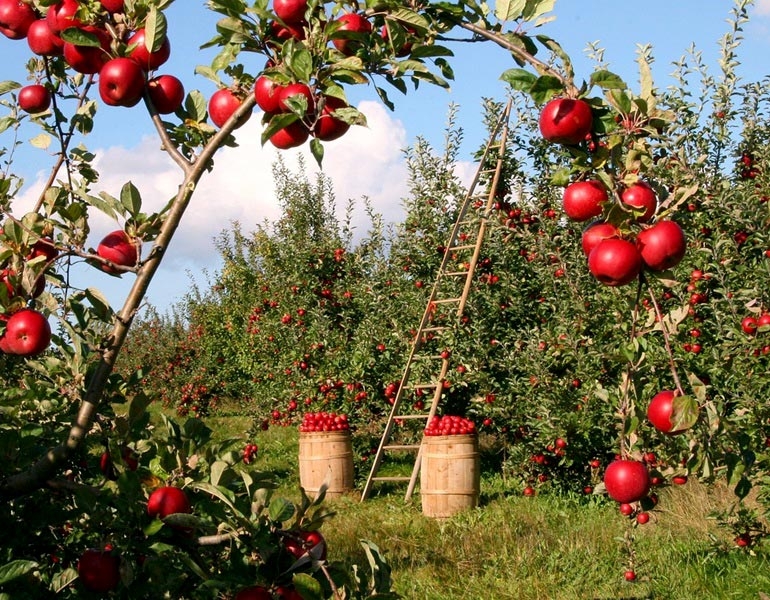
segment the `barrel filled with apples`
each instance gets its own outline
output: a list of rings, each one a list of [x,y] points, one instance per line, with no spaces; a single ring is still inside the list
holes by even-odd
[[[318,412],[305,414],[299,429],[299,467],[300,485],[311,498],[315,497],[325,481],[328,485],[326,493],[326,498],[335,498],[345,495],[354,489],[354,468],[351,436],[347,416],[342,414]]]
[[[433,417],[426,428],[422,443],[421,457],[420,488],[423,515],[435,518],[447,518],[461,511],[478,506],[480,491],[480,466],[477,431],[473,422],[462,417],[446,415],[441,417]]]

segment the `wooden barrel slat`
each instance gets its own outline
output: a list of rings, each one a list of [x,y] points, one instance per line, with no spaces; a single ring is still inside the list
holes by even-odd
[[[478,440],[476,435],[449,435],[445,436],[424,436],[423,443],[420,489],[423,515],[436,518],[447,518],[460,511],[478,506],[480,490],[480,469],[478,449]]]
[[[300,483],[311,498],[315,496],[329,473],[329,486],[326,492],[326,498],[334,498],[339,497],[353,490],[354,486],[354,468],[351,436],[349,431],[335,431],[331,432],[300,432],[299,439],[299,469]]]

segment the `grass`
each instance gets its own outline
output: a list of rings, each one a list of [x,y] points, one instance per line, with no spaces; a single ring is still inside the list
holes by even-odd
[[[543,494],[527,498],[509,489],[498,474],[483,473],[481,506],[441,521],[421,515],[418,491],[410,504],[404,501],[405,488],[377,488],[372,498],[360,503],[360,490],[329,502],[338,514],[322,528],[329,546],[329,560],[351,559],[360,564],[367,563],[358,541],[365,538],[377,544],[391,564],[395,590],[409,600],[652,599],[766,599],[770,593],[770,560],[762,547],[751,553],[734,547],[728,534],[708,516],[714,510],[728,506],[732,498],[726,489],[706,487],[695,482],[660,490],[660,501],[648,525],[637,527],[620,515],[615,504],[601,498],[567,497]],[[295,500],[299,497],[297,469],[298,443],[295,429],[274,427],[257,435],[261,468],[278,472],[284,484],[279,494]],[[251,423],[240,417],[208,418],[207,423],[222,437],[244,436]],[[638,581],[629,584],[623,578],[629,559],[626,538],[631,538]]]

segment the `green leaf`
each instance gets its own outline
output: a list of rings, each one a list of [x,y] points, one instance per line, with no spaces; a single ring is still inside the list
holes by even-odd
[[[540,76],[533,84],[529,92],[534,101],[539,104],[543,104],[564,90],[563,83],[557,77],[551,76]]]
[[[218,460],[211,465],[210,472],[210,480],[211,484],[215,486],[219,485],[222,476],[224,472],[230,468],[228,463],[224,461]]]
[[[101,48],[101,40],[94,34],[77,27],[70,27],[59,33],[62,41],[79,46],[98,48]]]
[[[509,69],[502,73],[500,79],[511,85],[513,89],[527,93],[533,88],[538,78],[536,75],[524,69],[516,68]]]
[[[297,48],[289,57],[287,63],[288,68],[294,73],[298,81],[305,82],[309,82],[312,75],[313,65],[313,60],[312,55],[308,49],[303,46]]]
[[[164,13],[160,11],[153,5],[151,7],[145,22],[145,47],[150,52],[155,52],[160,49],[167,36],[167,21]]]
[[[54,576],[51,581],[50,588],[55,594],[60,592],[72,584],[78,577],[78,571],[74,568],[70,567],[62,571]]]
[[[18,120],[12,117],[4,117],[0,119],[0,133],[2,133],[8,129],[11,126],[19,122]]]
[[[263,131],[261,137],[261,142],[263,146],[274,134],[299,119],[296,113],[283,113],[272,116],[267,126]]]
[[[672,411],[670,419],[672,426],[672,431],[677,431],[689,429],[697,422],[699,411],[697,401],[692,396],[687,395],[675,397],[672,402]]]
[[[612,89],[609,95],[609,99],[618,111],[624,114],[628,114],[632,108],[632,103],[630,97],[623,91],[619,89]]]
[[[9,92],[22,87],[19,83],[11,80],[8,80],[0,82],[0,96],[1,96]]]
[[[50,146],[52,140],[51,136],[45,133],[41,133],[29,140],[30,144],[34,147],[45,150]]]
[[[269,516],[272,521],[281,523],[290,519],[293,515],[295,511],[295,507],[293,503],[284,498],[276,498],[271,501],[269,507]]]
[[[312,138],[310,145],[310,150],[318,165],[321,169],[324,155],[324,148],[322,143],[316,138]]]
[[[498,0],[495,4],[495,17],[501,21],[511,21],[519,19],[523,15],[524,9],[527,3],[527,0]]]
[[[292,583],[294,587],[304,600],[323,600],[324,596],[320,583],[314,578],[308,574],[304,573],[295,573],[292,579]]]
[[[527,0],[526,5],[522,16],[525,21],[532,21],[544,14],[553,10],[556,0]]]
[[[86,297],[92,306],[94,311],[101,320],[108,322],[113,317],[114,313],[106,297],[96,288],[89,287],[84,292]]]
[[[39,566],[37,562],[26,560],[14,560],[0,567],[0,585],[3,585],[17,578],[25,575],[35,569]]]
[[[590,81],[590,85],[594,86],[595,85],[605,90],[616,89],[628,89],[626,84],[621,77],[607,70],[599,70],[591,74]]]
[[[145,415],[147,408],[152,402],[152,398],[148,395],[144,393],[138,393],[129,400],[128,413],[128,417],[129,423],[134,423],[136,422]]]
[[[142,201],[139,190],[129,181],[121,188],[120,199],[121,204],[134,219],[141,210]]]
[[[551,185],[562,187],[566,186],[570,181],[570,174],[571,172],[569,167],[565,167],[555,171],[552,175],[550,181]]]
[[[205,121],[207,113],[207,100],[199,90],[193,90],[188,95],[185,101],[185,109],[190,119],[197,122],[201,122]]]

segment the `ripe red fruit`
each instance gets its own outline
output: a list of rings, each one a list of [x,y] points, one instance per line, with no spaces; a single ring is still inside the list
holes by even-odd
[[[10,39],[17,40],[22,39],[27,36],[28,30],[37,17],[34,10],[30,4],[17,0],[0,0],[0,32]]]
[[[273,9],[276,15],[286,24],[298,24],[304,21],[306,11],[308,6],[306,0],[274,0],[273,5]]]
[[[306,110],[306,114],[311,113],[315,111],[315,103],[312,92],[307,84],[295,82],[282,87],[278,92],[278,106],[279,112],[291,112],[287,100],[301,95],[305,98],[307,106]]]
[[[37,114],[45,111],[50,107],[51,101],[51,95],[49,91],[44,85],[38,84],[33,84],[22,87],[18,93],[18,104],[21,109],[31,114]]]
[[[63,0],[58,3],[51,6],[46,14],[46,18],[50,28],[54,33],[58,34],[65,29],[82,25],[81,21],[74,17],[80,5],[78,0]]]
[[[235,597],[235,600],[272,600],[272,595],[268,588],[261,586],[251,586],[243,589],[238,592]]]
[[[270,141],[276,148],[283,149],[287,149],[297,147],[305,143],[310,135],[307,128],[301,121],[297,120],[286,127],[278,131],[270,137]]]
[[[150,80],[147,85],[147,89],[152,103],[159,114],[170,114],[175,112],[183,103],[185,92],[183,84],[177,77],[170,75],[160,75]]]
[[[598,243],[604,239],[618,237],[620,233],[618,228],[610,222],[596,221],[587,226],[582,233],[581,243],[584,254],[587,258]]]
[[[153,518],[157,517],[162,519],[171,514],[182,513],[192,513],[191,505],[184,491],[177,487],[167,486],[155,489],[148,499],[147,511],[149,516]]]
[[[274,113],[279,112],[280,91],[284,88],[282,86],[263,74],[256,79],[254,92],[257,105],[266,113]]]
[[[99,72],[104,64],[110,59],[109,50],[111,38],[108,32],[100,28],[92,26],[85,26],[80,29],[97,37],[100,43],[99,47],[87,46],[79,46],[65,41],[63,47],[63,55],[65,60],[70,67],[77,72],[84,74],[95,74]]]
[[[146,30],[143,28],[138,30],[128,39],[127,44],[131,49],[129,55],[130,58],[135,61],[146,71],[150,71],[156,69],[167,61],[170,56],[170,41],[166,36],[157,50],[151,51],[147,46],[148,40],[151,44],[153,42],[146,37]]]
[[[608,495],[617,502],[624,503],[633,503],[645,497],[649,491],[650,487],[649,473],[644,463],[634,460],[618,459],[609,464],[604,474],[604,482]]]
[[[751,545],[752,541],[751,535],[747,533],[742,533],[734,538],[734,543],[739,547],[747,547]]]
[[[607,189],[601,182],[594,180],[578,181],[567,186],[564,191],[563,198],[563,207],[565,212],[570,219],[581,222],[597,216],[601,214],[603,209],[602,204],[608,200]]]
[[[52,334],[50,324],[43,314],[31,308],[24,308],[14,313],[8,318],[5,330],[0,340],[0,351],[5,353],[28,357],[36,356],[46,350],[50,343]]]
[[[221,128],[241,105],[241,99],[230,89],[225,88],[216,91],[211,97],[208,104],[208,111],[212,121],[216,126]],[[251,112],[247,112],[237,124],[236,128],[240,127],[251,117]]]
[[[770,326],[770,313],[763,313],[757,320],[757,326],[758,328],[762,328]]]
[[[631,570],[626,570],[624,574],[624,576],[625,580],[631,582],[635,581],[637,577],[635,571]]]
[[[110,60],[104,64],[99,73],[99,94],[106,105],[130,107],[135,106],[141,99],[144,91],[145,79],[144,72],[137,62],[129,58],[119,57]]]
[[[320,532],[316,531],[293,531],[283,538],[283,544],[288,552],[298,559],[305,555],[305,553],[319,546],[318,550],[314,551],[314,556],[318,556],[321,560],[325,560],[327,555],[326,543],[324,538]]]
[[[638,275],[642,266],[642,259],[635,245],[631,242],[617,238],[611,238],[600,241],[591,252],[588,258],[588,267],[593,276],[601,282],[607,285],[614,286],[624,285],[634,280]]]
[[[116,230],[104,237],[97,248],[97,254],[102,258],[106,259],[119,266],[132,267],[136,265],[138,258],[137,246],[124,230]],[[100,264],[101,269],[107,273],[116,274],[122,272],[106,264]]]
[[[655,428],[664,433],[671,435],[683,433],[688,428],[684,428],[673,430],[674,425],[671,421],[673,406],[673,401],[676,396],[676,392],[667,390],[657,393],[651,400],[648,406],[647,413],[647,417],[650,422]]]
[[[626,188],[621,195],[621,201],[630,206],[637,208],[644,209],[643,214],[636,218],[638,222],[648,222],[655,213],[657,206],[657,197],[650,185],[643,181],[638,182]]]
[[[583,100],[567,98],[557,98],[548,102],[541,112],[539,119],[539,127],[543,138],[550,142],[569,145],[575,145],[583,141],[590,132],[592,127],[593,115],[589,104]]]
[[[116,13],[123,12],[124,8],[124,0],[100,0],[101,5],[107,12],[112,13]]]
[[[353,56],[363,45],[354,38],[371,33],[372,26],[369,20],[364,16],[358,13],[344,13],[338,20],[339,26],[335,33],[342,32],[344,36],[333,38],[333,45],[338,51],[347,56]]]
[[[52,32],[46,18],[41,18],[34,21],[29,27],[27,33],[27,42],[31,51],[35,54],[41,56],[60,56],[63,52],[63,40],[56,34]]]
[[[619,507],[619,510],[621,514],[625,516],[629,516],[634,512],[634,508],[631,504],[627,503],[621,503]]]
[[[320,140],[328,142],[338,139],[349,130],[350,124],[335,117],[331,114],[337,109],[349,107],[346,102],[336,97],[326,97],[323,109],[313,128],[313,136]]]
[[[299,592],[295,588],[291,587],[277,586],[274,593],[276,597],[282,600],[303,600],[303,599]]]
[[[535,494],[535,489],[530,486],[526,486],[523,491],[523,495],[526,496],[534,496]]]
[[[649,522],[650,517],[649,513],[643,512],[642,512],[637,515],[636,519],[637,523],[641,525],[645,524]]]
[[[85,550],[79,559],[77,568],[80,581],[87,590],[99,593],[105,593],[115,589],[120,581],[119,558],[111,553],[92,548]]]
[[[742,329],[746,334],[750,335],[754,335],[758,327],[758,320],[753,316],[747,316],[742,319],[741,324]]]
[[[640,232],[637,237],[637,246],[644,264],[653,271],[661,271],[675,267],[684,257],[686,250],[686,242],[683,230],[676,222],[668,220],[658,222],[652,226]]]
[[[685,475],[677,475],[672,478],[672,482],[677,485],[683,485],[687,483],[688,479],[689,478]]]

